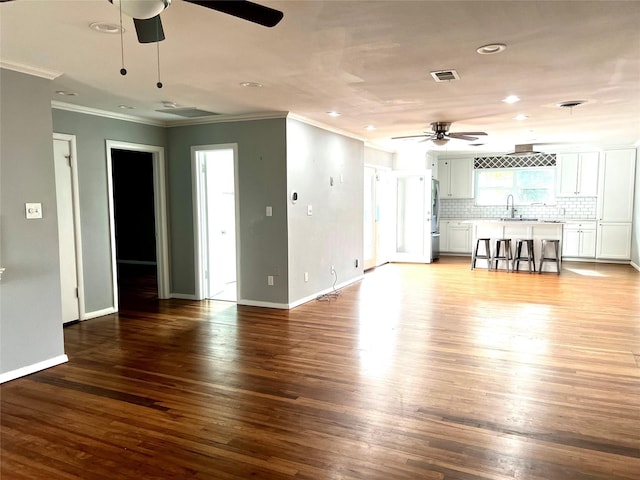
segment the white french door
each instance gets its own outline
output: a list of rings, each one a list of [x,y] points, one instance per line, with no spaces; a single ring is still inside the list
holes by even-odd
[[[236,211],[237,206],[235,165],[237,160],[237,147],[233,145],[211,145],[192,148],[194,175],[194,217],[196,245],[196,297],[200,299],[206,298],[215,300],[238,301],[238,274]]]

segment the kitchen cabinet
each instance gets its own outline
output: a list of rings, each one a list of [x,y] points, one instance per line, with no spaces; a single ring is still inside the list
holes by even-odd
[[[627,222],[621,223],[608,222],[606,223],[599,223],[598,227],[597,248],[596,259],[621,260],[630,260],[631,254],[631,246],[632,224]]]
[[[557,196],[561,197],[588,196],[596,197],[598,189],[599,152],[589,152],[587,153],[566,153],[557,155]]]
[[[596,254],[596,222],[583,222],[579,223],[565,223],[563,232],[562,253],[563,257],[584,258],[595,258]]]
[[[441,199],[468,198],[473,198],[473,157],[467,158],[442,158],[438,159],[437,177],[440,183]]]
[[[623,149],[606,151],[600,163],[598,202],[597,208],[599,222],[632,222],[633,214],[633,203],[635,176],[635,149]]]
[[[472,243],[472,225],[462,220],[445,220],[440,222],[440,250],[444,253],[456,253],[470,255],[472,250],[471,241]]]

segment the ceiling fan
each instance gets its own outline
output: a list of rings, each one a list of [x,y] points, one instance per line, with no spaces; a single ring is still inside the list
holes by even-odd
[[[152,43],[159,42],[165,39],[160,17],[160,13],[170,6],[172,0],[107,0],[119,8],[123,13],[133,18],[138,39],[140,43]],[[182,0],[184,1],[234,16],[263,26],[270,27],[277,25],[284,16],[283,12],[246,0]]]
[[[477,136],[486,135],[488,134],[484,132],[449,132],[451,122],[433,122],[430,124],[433,133],[426,132],[422,135],[394,137],[391,139],[399,139],[420,138],[424,137],[423,141],[430,141],[439,146],[445,145],[450,139],[458,139],[470,141],[477,140]]]

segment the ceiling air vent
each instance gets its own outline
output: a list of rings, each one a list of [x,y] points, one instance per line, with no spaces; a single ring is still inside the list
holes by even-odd
[[[444,70],[440,71],[429,72],[436,82],[443,82],[455,80],[459,80],[460,78],[458,74],[455,70]]]
[[[183,108],[168,108],[159,110],[155,110],[158,112],[171,114],[187,118],[192,118],[210,116],[221,115],[218,113],[202,110],[196,108],[190,107]]]

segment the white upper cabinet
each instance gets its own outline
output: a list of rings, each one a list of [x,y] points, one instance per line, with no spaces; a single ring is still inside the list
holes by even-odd
[[[598,206],[598,219],[602,222],[632,222],[633,212],[633,203],[635,176],[635,149],[623,149],[606,151],[600,163]]]
[[[467,158],[453,158],[439,159],[437,172],[440,185],[441,198],[445,199],[460,198],[473,198],[473,157]]]
[[[589,152],[587,153],[565,153],[557,155],[557,196],[596,196],[598,190],[599,152]]]

